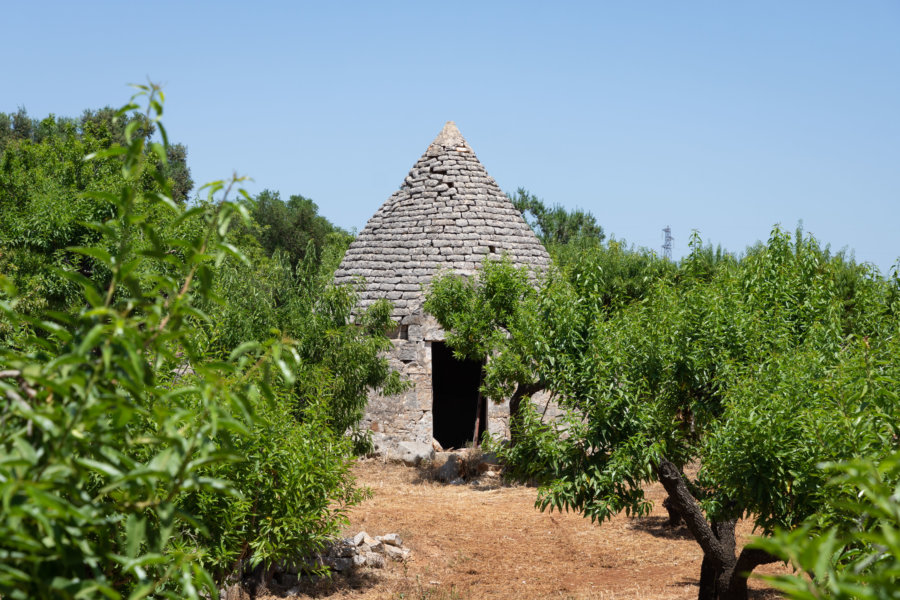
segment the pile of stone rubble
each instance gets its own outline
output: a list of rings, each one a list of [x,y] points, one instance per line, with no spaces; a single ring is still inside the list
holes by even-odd
[[[404,561],[410,557],[411,550],[403,545],[401,537],[396,532],[372,537],[367,532],[363,531],[352,537],[335,539],[325,547],[321,553],[295,561],[288,561],[275,565],[264,585],[274,584],[290,597],[299,594],[301,581],[312,573],[320,572],[324,566],[339,574],[348,575],[360,567],[383,568],[387,560]],[[261,584],[245,581],[232,584],[220,590],[220,598],[227,600],[249,600],[251,596],[247,591],[251,586]]]
[[[372,537],[367,532],[363,531],[353,537],[340,539],[331,544],[320,557],[321,563],[338,572],[343,572],[364,566],[375,568],[382,568],[385,564],[385,560],[405,561],[409,556],[411,551],[403,545],[400,536],[394,533]]]

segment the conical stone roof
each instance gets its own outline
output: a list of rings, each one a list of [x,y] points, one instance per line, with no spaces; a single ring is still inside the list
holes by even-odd
[[[487,254],[507,254],[516,266],[526,265],[537,271],[545,271],[550,261],[548,253],[516,208],[484,168],[451,120],[413,167],[399,189],[381,206],[350,246],[335,275],[335,283],[349,283],[360,276],[367,281],[360,295],[360,307],[365,307],[385,297],[394,304],[393,317],[398,320],[418,309],[424,299],[425,288],[436,274],[449,270],[464,274],[472,274]]]

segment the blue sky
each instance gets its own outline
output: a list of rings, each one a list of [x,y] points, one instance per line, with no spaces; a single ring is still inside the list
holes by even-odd
[[[170,137],[187,145],[196,182],[228,177],[233,171],[253,177],[250,192],[266,188],[314,198],[323,214],[342,227],[359,229],[398,186],[446,120],[454,120],[489,172],[506,191],[522,186],[549,202],[591,210],[608,232],[633,244],[660,249],[663,226],[672,226],[675,256],[684,254],[691,229],[734,252],[767,237],[774,223],[792,229],[799,223],[834,249],[847,248],[886,272],[900,255],[900,1],[690,2],[264,2],[34,2],[4,5],[0,52],[5,59],[0,84],[0,112],[11,112],[23,105],[32,116],[77,115],[84,109],[125,103],[131,93],[126,84],[151,79],[164,85]]]

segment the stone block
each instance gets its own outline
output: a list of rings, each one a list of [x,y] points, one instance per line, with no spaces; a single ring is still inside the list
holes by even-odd
[[[352,538],[344,540],[338,540],[332,545],[328,551],[328,555],[333,558],[349,558],[356,555],[358,552]]]
[[[404,441],[397,444],[396,457],[405,463],[411,465],[418,465],[424,460],[431,460],[434,455],[434,451],[431,445],[423,442]]]
[[[375,538],[382,542],[386,545],[397,547],[402,547],[402,540],[398,533],[390,533],[382,536],[378,536]]]
[[[347,571],[351,570],[354,565],[354,558],[330,558],[325,560],[325,564],[335,570],[340,572]]]
[[[383,568],[385,564],[384,556],[376,552],[369,552],[364,555],[366,565],[372,568]]]
[[[393,560],[398,561],[405,561],[408,557],[411,552],[407,549],[395,546],[385,545],[385,555]]]
[[[377,551],[381,548],[382,542],[366,534],[366,535],[363,541],[364,545],[368,546],[369,551]]]
[[[395,343],[395,347],[393,351],[393,356],[398,360],[404,362],[411,362],[417,359],[416,344],[405,340],[400,340],[399,343]]]
[[[424,339],[430,341],[445,341],[445,332],[439,325],[435,324],[430,324],[424,327]]]

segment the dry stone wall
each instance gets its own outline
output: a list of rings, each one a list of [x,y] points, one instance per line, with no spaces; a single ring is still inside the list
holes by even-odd
[[[394,346],[388,355],[390,366],[413,384],[409,390],[397,396],[374,395],[370,397],[362,425],[371,431],[376,451],[381,454],[413,463],[425,458],[432,458],[433,434],[432,403],[433,399],[431,347],[432,343],[444,340],[445,334],[433,317],[419,311],[401,320],[400,331],[406,330],[405,339],[399,338],[392,340]],[[509,402],[501,404],[487,403],[488,431],[508,436]]]
[[[550,261],[548,253],[507,196],[487,172],[452,121],[447,123],[395,192],[372,217],[349,248],[334,277],[337,284],[356,284],[360,290],[358,309],[364,309],[380,299],[387,299],[393,306],[392,315],[400,332],[389,355],[390,365],[415,385],[408,391],[396,397],[371,396],[364,424],[371,429],[377,451],[412,463],[430,457],[432,442],[432,343],[444,340],[444,333],[435,321],[420,310],[429,284],[438,273],[474,274],[485,257],[507,256],[516,267],[526,266],[536,278],[548,268]],[[487,404],[488,431],[508,435],[509,404]]]
[[[388,355],[390,366],[413,384],[409,390],[397,396],[372,395],[369,400],[363,426],[371,431],[376,453],[413,464],[434,457],[432,405],[433,398],[431,348],[431,343],[445,340],[445,333],[432,316],[424,314],[420,311],[401,319],[401,327],[406,326],[406,339],[398,338],[392,340],[393,348]],[[509,400],[499,403],[487,402],[488,433],[509,438]],[[562,413],[548,393],[540,392],[533,397],[532,401],[545,420],[555,419]]]

